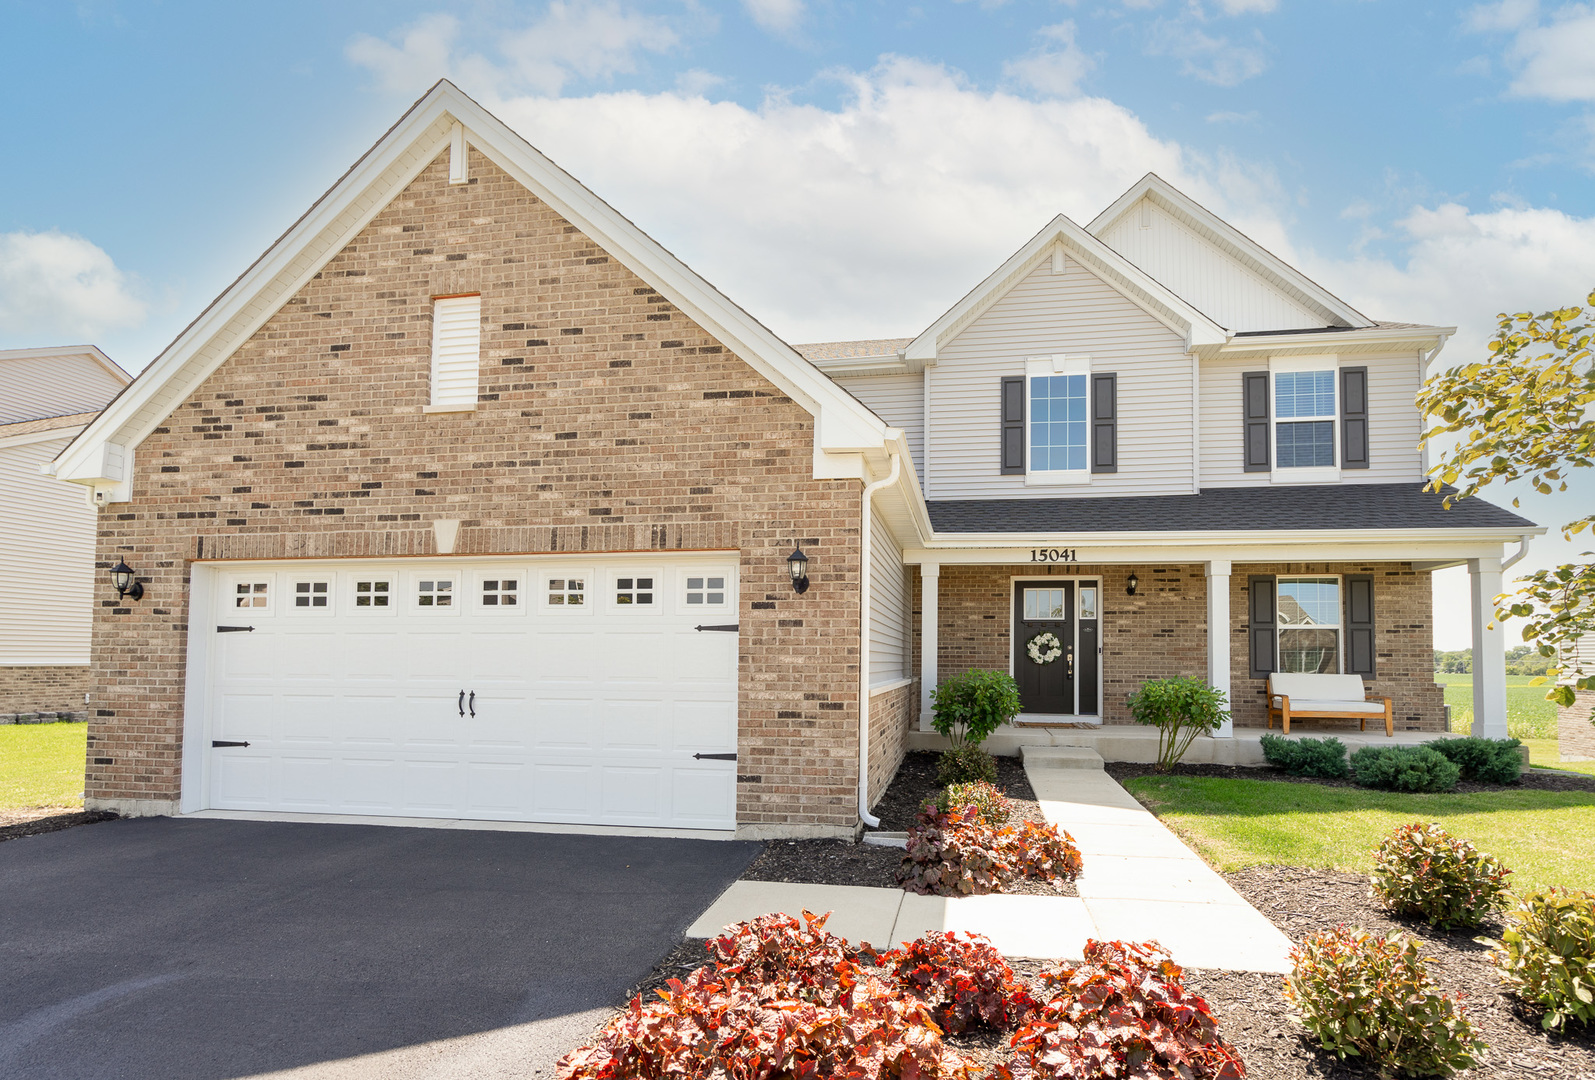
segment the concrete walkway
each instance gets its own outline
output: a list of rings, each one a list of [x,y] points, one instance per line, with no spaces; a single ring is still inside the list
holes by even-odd
[[[1287,972],[1289,944],[1284,935],[1102,770],[1101,756],[1084,747],[1028,748],[1024,767],[1047,820],[1071,833],[1082,854],[1084,870],[1077,884],[1078,897],[995,895],[955,898],[929,897],[890,889],[737,880],[688,930],[688,937],[710,938],[728,924],[773,912],[834,912],[826,929],[856,943],[864,940],[882,948],[936,929],[983,933],[1005,954],[1022,957],[1079,959],[1087,939],[1158,940],[1181,965],[1205,969]]]

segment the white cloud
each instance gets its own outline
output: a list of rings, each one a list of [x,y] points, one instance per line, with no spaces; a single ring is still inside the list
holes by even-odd
[[[1181,60],[1181,73],[1221,87],[1233,87],[1263,72],[1269,65],[1262,49],[1260,36],[1255,37],[1256,45],[1239,44],[1227,37],[1213,37],[1199,28],[1193,16],[1174,19],[1158,19],[1150,29],[1147,50],[1151,55],[1169,56]]]
[[[107,330],[138,326],[145,318],[146,304],[133,294],[133,284],[105,251],[86,239],[52,230],[44,232],[15,232],[0,234],[0,331],[59,344],[91,338]]]
[[[1572,5],[1556,12],[1550,24],[1542,26],[1537,25],[1520,30],[1508,53],[1508,62],[1521,67],[1510,89],[1517,96],[1544,98],[1555,101],[1595,101],[1595,9],[1582,5]]]
[[[1464,24],[1469,29],[1480,32],[1499,31],[1510,31],[1537,22],[1539,13],[1538,0],[1498,0],[1498,2],[1479,5],[1469,10],[1465,15]]]
[[[390,93],[404,94],[420,91],[451,72],[451,55],[459,27],[456,19],[449,15],[439,14],[425,17],[400,32],[397,45],[368,35],[359,35],[345,48],[345,55],[352,63],[373,73],[382,89]]]
[[[1076,41],[1076,28],[1072,19],[1043,28],[1039,32],[1045,43],[1027,56],[1006,62],[1002,68],[1005,79],[1028,87],[1040,93],[1053,96],[1071,96],[1078,92],[1078,84],[1095,65],[1093,60],[1078,48]]]
[[[1218,0],[1218,7],[1225,15],[1234,16],[1245,14],[1264,14],[1273,12],[1278,7],[1278,0]]]
[[[1207,123],[1215,123],[1255,124],[1259,119],[1260,114],[1255,110],[1244,112],[1220,110],[1209,114],[1204,118]]]
[[[742,0],[744,6],[750,16],[758,25],[767,30],[778,33],[788,33],[795,29],[805,13],[804,0]]]

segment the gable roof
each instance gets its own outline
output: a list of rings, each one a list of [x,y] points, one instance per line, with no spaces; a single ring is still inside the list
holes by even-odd
[[[1223,344],[1230,336],[1218,324],[1063,214],[1058,215],[999,267],[903,349],[903,356],[911,368],[934,362],[940,349],[991,307],[1040,264],[1060,250],[1109,283],[1132,302],[1186,340],[1188,347]]]
[[[1372,320],[1150,171],[1086,226],[1087,231],[1100,238],[1105,236],[1144,200],[1164,211],[1227,256],[1303,307],[1321,316],[1325,326],[1364,328],[1376,325]]]
[[[0,350],[0,424],[9,424],[88,411],[97,411],[118,394],[132,378],[94,345]]]
[[[439,80],[322,197],[178,336],[156,359],[53,463],[56,476],[101,490],[109,502],[128,499],[134,448],[358,233],[431,162],[451,149],[457,134],[662,295],[816,418],[815,476],[859,476],[871,470],[859,455],[884,464],[887,437],[884,423],[759,322],[447,80]]]

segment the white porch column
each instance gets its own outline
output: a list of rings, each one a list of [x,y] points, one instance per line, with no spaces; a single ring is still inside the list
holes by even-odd
[[[1503,572],[1500,558],[1469,559],[1472,625],[1473,736],[1504,739],[1508,736],[1504,668],[1505,640],[1504,628],[1494,617],[1494,598],[1503,592]]]
[[[932,709],[931,693],[937,683],[938,655],[938,626],[939,564],[926,563],[920,565],[921,587],[921,653],[919,666],[921,682],[921,709],[919,723],[920,730],[931,730]]]
[[[1223,692],[1231,710],[1234,706],[1230,698],[1231,646],[1230,621],[1230,586],[1231,560],[1209,560],[1205,565],[1206,573],[1208,631],[1207,635],[1208,679],[1210,685]],[[1216,738],[1233,738],[1233,720],[1227,720],[1212,735]]]

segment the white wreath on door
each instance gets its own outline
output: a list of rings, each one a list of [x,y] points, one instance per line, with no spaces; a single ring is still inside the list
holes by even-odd
[[[1026,644],[1027,654],[1033,663],[1044,666],[1057,660],[1063,653],[1062,644],[1056,635],[1051,632],[1041,632],[1030,638]]]

